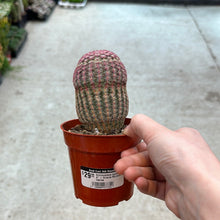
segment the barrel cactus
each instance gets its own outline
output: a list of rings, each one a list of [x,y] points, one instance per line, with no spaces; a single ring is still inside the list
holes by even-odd
[[[128,99],[126,87],[127,79],[127,75],[125,67],[116,54],[107,50],[97,50],[84,54],[79,61],[73,75],[73,83],[75,88],[76,110],[78,117],[83,126],[83,128],[90,132],[97,133],[97,131],[102,134],[119,134],[124,126],[124,122],[128,112]]]

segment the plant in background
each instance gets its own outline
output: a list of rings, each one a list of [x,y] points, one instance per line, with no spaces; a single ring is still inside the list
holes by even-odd
[[[36,13],[38,18],[40,19],[44,19],[48,16],[49,16],[51,12],[55,5],[55,1],[51,0],[29,0],[30,4],[29,8],[32,12]]]
[[[29,4],[28,0],[24,0],[22,1],[23,3],[24,9],[26,10]]]
[[[2,68],[4,63],[5,57],[3,52],[3,48],[0,43],[0,71]]]
[[[0,43],[0,85],[2,82],[2,68],[4,61],[5,57],[4,56],[3,49]]]
[[[4,18],[0,18],[0,44],[2,45],[4,54],[6,54],[8,50],[8,46],[9,40],[8,41],[7,35],[9,31],[10,25],[8,21],[8,18],[6,17],[2,17]]]
[[[4,17],[7,17],[9,14],[11,10],[12,3],[10,1],[0,0],[0,19]]]
[[[10,13],[12,21],[12,22],[16,23],[22,20],[22,16],[24,12],[23,11],[20,4],[19,4],[20,2],[16,0],[14,0],[11,8],[11,15]]]
[[[4,6],[4,10],[8,10],[8,14],[4,16],[6,16],[10,15],[9,18],[10,16],[10,21],[14,22],[15,23],[19,22],[22,18],[23,15],[25,14],[23,2],[22,0],[4,0],[2,4]],[[0,7],[0,12],[1,10],[1,5]],[[1,0],[0,1],[1,3]]]
[[[87,0],[59,0],[58,4],[61,6],[63,6],[72,8],[76,8],[85,7],[87,3]]]
[[[27,36],[27,32],[26,30],[22,28],[18,28],[17,26],[13,26],[13,24],[10,28],[10,30],[7,36],[9,40],[9,47],[8,45],[10,52],[11,50],[12,57],[16,57]]]
[[[85,0],[69,0],[70,3],[81,3]]]
[[[76,106],[76,110],[83,129],[94,133],[109,134],[116,134],[120,133],[124,126],[124,122],[128,112],[128,98],[126,88],[127,77],[126,70],[120,59],[115,53],[105,50],[96,50],[86,54],[80,59],[74,72],[73,83],[75,88]]]
[[[3,47],[1,45],[0,43],[0,78],[2,73],[3,74],[8,70],[10,69],[10,64],[8,60],[3,51]],[[1,78],[0,80],[1,82]]]
[[[5,9],[5,12],[1,11],[0,22],[0,70],[3,75],[10,67],[10,65],[5,55],[6,55],[8,51],[8,47],[9,41],[7,37],[8,32],[10,27],[10,24],[9,24],[7,15],[9,14],[10,10],[9,4],[5,3],[1,3],[3,4],[0,4],[0,7],[4,5],[7,7],[1,7]]]

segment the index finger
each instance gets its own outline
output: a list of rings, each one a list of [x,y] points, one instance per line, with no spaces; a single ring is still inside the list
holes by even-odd
[[[152,163],[149,157],[148,151],[143,151],[145,152],[140,152],[136,154],[134,154],[124,157],[121,159],[120,159],[115,163],[114,168],[118,174],[123,174],[125,170],[129,167],[137,166],[138,167],[145,167],[152,166]]]
[[[144,142],[140,142],[139,144],[132,148],[130,148],[126,150],[121,153],[121,157],[123,157],[138,153],[139,152],[146,151],[147,149],[147,147],[145,143]]]

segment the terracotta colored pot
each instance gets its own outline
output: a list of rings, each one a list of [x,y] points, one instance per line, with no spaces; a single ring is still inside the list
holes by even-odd
[[[83,203],[94,206],[104,207],[117,205],[121,201],[130,199],[133,194],[133,183],[127,181],[123,176],[119,175],[114,171],[113,167],[115,163],[120,157],[120,153],[124,150],[134,146],[132,139],[125,135],[88,135],[69,132],[70,129],[80,123],[78,119],[74,119],[61,124],[61,128],[63,131],[65,143],[68,146],[73,178],[75,192],[75,196],[83,201]],[[126,119],[124,123],[129,125],[130,119]]]

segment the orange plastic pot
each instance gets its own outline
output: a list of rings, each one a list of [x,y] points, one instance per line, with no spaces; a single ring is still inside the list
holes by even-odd
[[[70,129],[80,123],[78,119],[74,119],[61,124],[61,128],[63,131],[65,143],[68,146],[75,192],[75,196],[83,201],[83,203],[94,206],[104,207],[117,205],[121,201],[130,199],[133,194],[133,183],[127,181],[122,175],[118,175],[114,170],[113,167],[115,163],[119,158],[122,151],[135,145],[132,139],[125,135],[88,135],[69,132]],[[124,123],[129,125],[130,119],[126,119]]]

